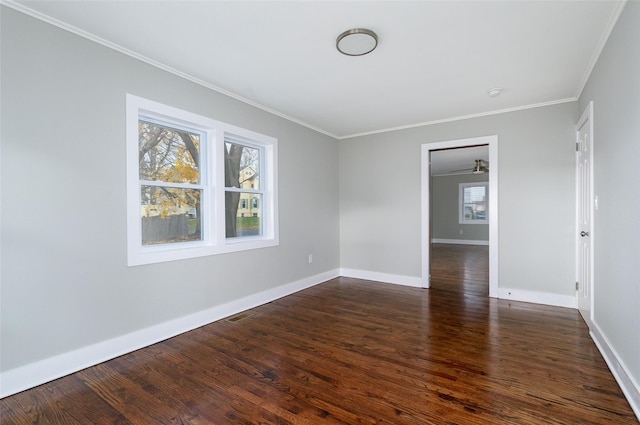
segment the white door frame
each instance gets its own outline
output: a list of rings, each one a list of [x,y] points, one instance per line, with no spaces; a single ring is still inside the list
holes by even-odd
[[[421,149],[421,204],[422,212],[421,216],[422,234],[422,287],[430,288],[430,246],[431,242],[430,191],[431,176],[430,171],[430,152],[434,150],[469,147],[479,145],[488,145],[489,151],[489,271],[489,297],[498,298],[498,254],[499,250],[498,229],[498,135],[487,136],[422,144]]]

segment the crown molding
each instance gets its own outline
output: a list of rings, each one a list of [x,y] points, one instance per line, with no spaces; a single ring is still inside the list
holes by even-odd
[[[448,118],[406,125],[360,133],[337,137],[342,140],[383,133],[427,126],[464,120],[469,119],[506,113],[542,107],[578,101],[577,97],[568,98],[544,102],[497,110]]]
[[[138,53],[79,28],[32,9],[20,3],[10,0],[0,0],[0,4],[4,5],[29,16],[52,25],[69,32],[143,62],[214,91],[264,111],[328,136],[335,139],[339,139],[338,136],[300,120],[290,116],[212,84]]]
[[[608,24],[607,29],[592,58],[589,66],[575,96],[568,98],[472,114],[452,117],[392,127],[340,136],[273,109],[212,84],[114,43],[74,26],[37,11],[13,0],[0,0],[0,4],[67,31],[160,69],[204,87],[259,109],[337,140],[346,140],[366,136],[434,125],[518,111],[578,101],[603,49],[622,11],[628,0],[622,0],[616,7]]]
[[[617,4],[607,25],[602,38],[595,50],[584,75],[577,90],[575,98],[578,99],[580,98],[603,50],[628,0],[622,0]]]

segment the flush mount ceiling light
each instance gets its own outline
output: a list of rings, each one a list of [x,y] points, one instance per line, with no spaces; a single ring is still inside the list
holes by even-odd
[[[342,53],[349,56],[359,56],[367,54],[374,50],[377,46],[378,40],[376,33],[370,30],[362,28],[353,28],[344,32],[337,37],[336,44],[336,48]]]
[[[495,87],[488,90],[487,93],[490,97],[496,97],[501,94],[502,90],[503,89],[499,87]]]

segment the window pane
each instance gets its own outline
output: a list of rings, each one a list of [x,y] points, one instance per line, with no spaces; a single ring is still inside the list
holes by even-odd
[[[225,186],[246,189],[251,189],[260,190],[260,180],[259,178],[261,149],[227,141],[225,144]]]
[[[486,186],[474,186],[472,187],[465,187],[464,192],[464,202],[466,203],[485,202],[485,194]]]
[[[201,240],[201,190],[193,189],[184,189],[143,185],[141,191],[142,245],[147,245]]]
[[[139,137],[139,176],[141,180],[197,184],[200,180],[199,166],[200,134],[144,121],[139,119],[138,127]]]
[[[241,192],[231,192],[227,191],[225,194],[226,238],[262,235],[262,215],[260,209],[262,202],[262,195],[253,193]]]
[[[486,201],[485,196],[486,190],[485,186],[464,187],[464,220],[486,220]]]
[[[486,220],[486,211],[485,204],[464,204],[464,220]]]
[[[477,223],[487,223],[487,213],[488,209],[487,196],[488,192],[487,183],[460,183],[460,223],[462,224],[466,223],[470,224]]]

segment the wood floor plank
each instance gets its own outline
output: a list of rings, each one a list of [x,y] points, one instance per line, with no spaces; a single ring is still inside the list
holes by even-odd
[[[488,280],[489,276],[489,247],[480,245],[436,244],[431,244],[431,289],[453,291],[482,296],[488,296],[489,290]]]
[[[225,423],[232,421],[238,423],[252,423],[253,418],[262,418],[264,423],[288,423],[273,415],[246,399],[235,397],[229,393],[232,383],[217,379],[218,373],[211,373],[208,369],[208,364],[196,364],[190,361],[188,350],[184,352],[173,349],[168,343],[161,346],[155,346],[132,353],[118,360],[112,367],[122,375],[134,381],[136,386],[152,394],[156,401],[142,404],[150,408],[157,401],[163,405],[159,410],[168,409],[164,416],[174,415],[179,423],[202,424],[215,423]],[[141,423],[162,423],[155,419],[151,422],[145,421]],[[218,370],[223,362],[214,362]],[[207,363],[212,359],[206,358]]]
[[[382,418],[392,423],[397,423],[397,415],[402,414],[406,417],[412,417],[425,419],[428,415],[429,402],[421,398],[421,388],[415,386],[415,381],[398,379],[397,365],[387,364],[381,359],[373,363],[369,357],[366,369],[359,369],[360,359],[353,351],[345,350],[335,350],[329,354],[321,344],[316,344],[301,352],[297,350],[300,346],[296,340],[291,340],[289,346],[286,341],[266,340],[269,346],[279,346],[285,351],[295,353],[300,352],[299,356],[289,358],[288,364],[292,364],[304,373],[305,379],[312,386],[306,391],[313,391],[319,388],[325,389],[324,393],[334,398],[346,392],[343,388],[348,385],[348,392],[352,398],[355,406],[361,406],[368,410],[373,402],[379,405],[376,416],[379,422]],[[386,393],[385,397],[378,397],[376,382],[385,382]],[[415,408],[402,410],[401,406],[406,406],[408,400],[413,400],[412,405],[426,408],[421,410]],[[325,363],[322,376],[317,371],[319,363]],[[293,376],[292,371],[282,370],[284,376]],[[368,415],[367,411],[353,411],[360,415]],[[413,387],[415,391],[411,393],[406,392],[406,387]],[[450,408],[447,413],[450,417],[454,413]],[[304,385],[298,382],[297,386]]]
[[[341,277],[250,310],[250,315],[236,322],[221,320],[28,391],[0,400],[0,424],[74,424],[97,423],[142,424],[409,424],[639,424],[591,338],[577,310],[491,299],[475,290],[467,292],[462,280],[446,289],[427,290]],[[485,266],[471,260],[467,275]]]
[[[113,424],[124,425],[132,423],[84,385],[76,373],[54,381],[0,400],[0,424],[83,424],[88,423],[109,425]]]

